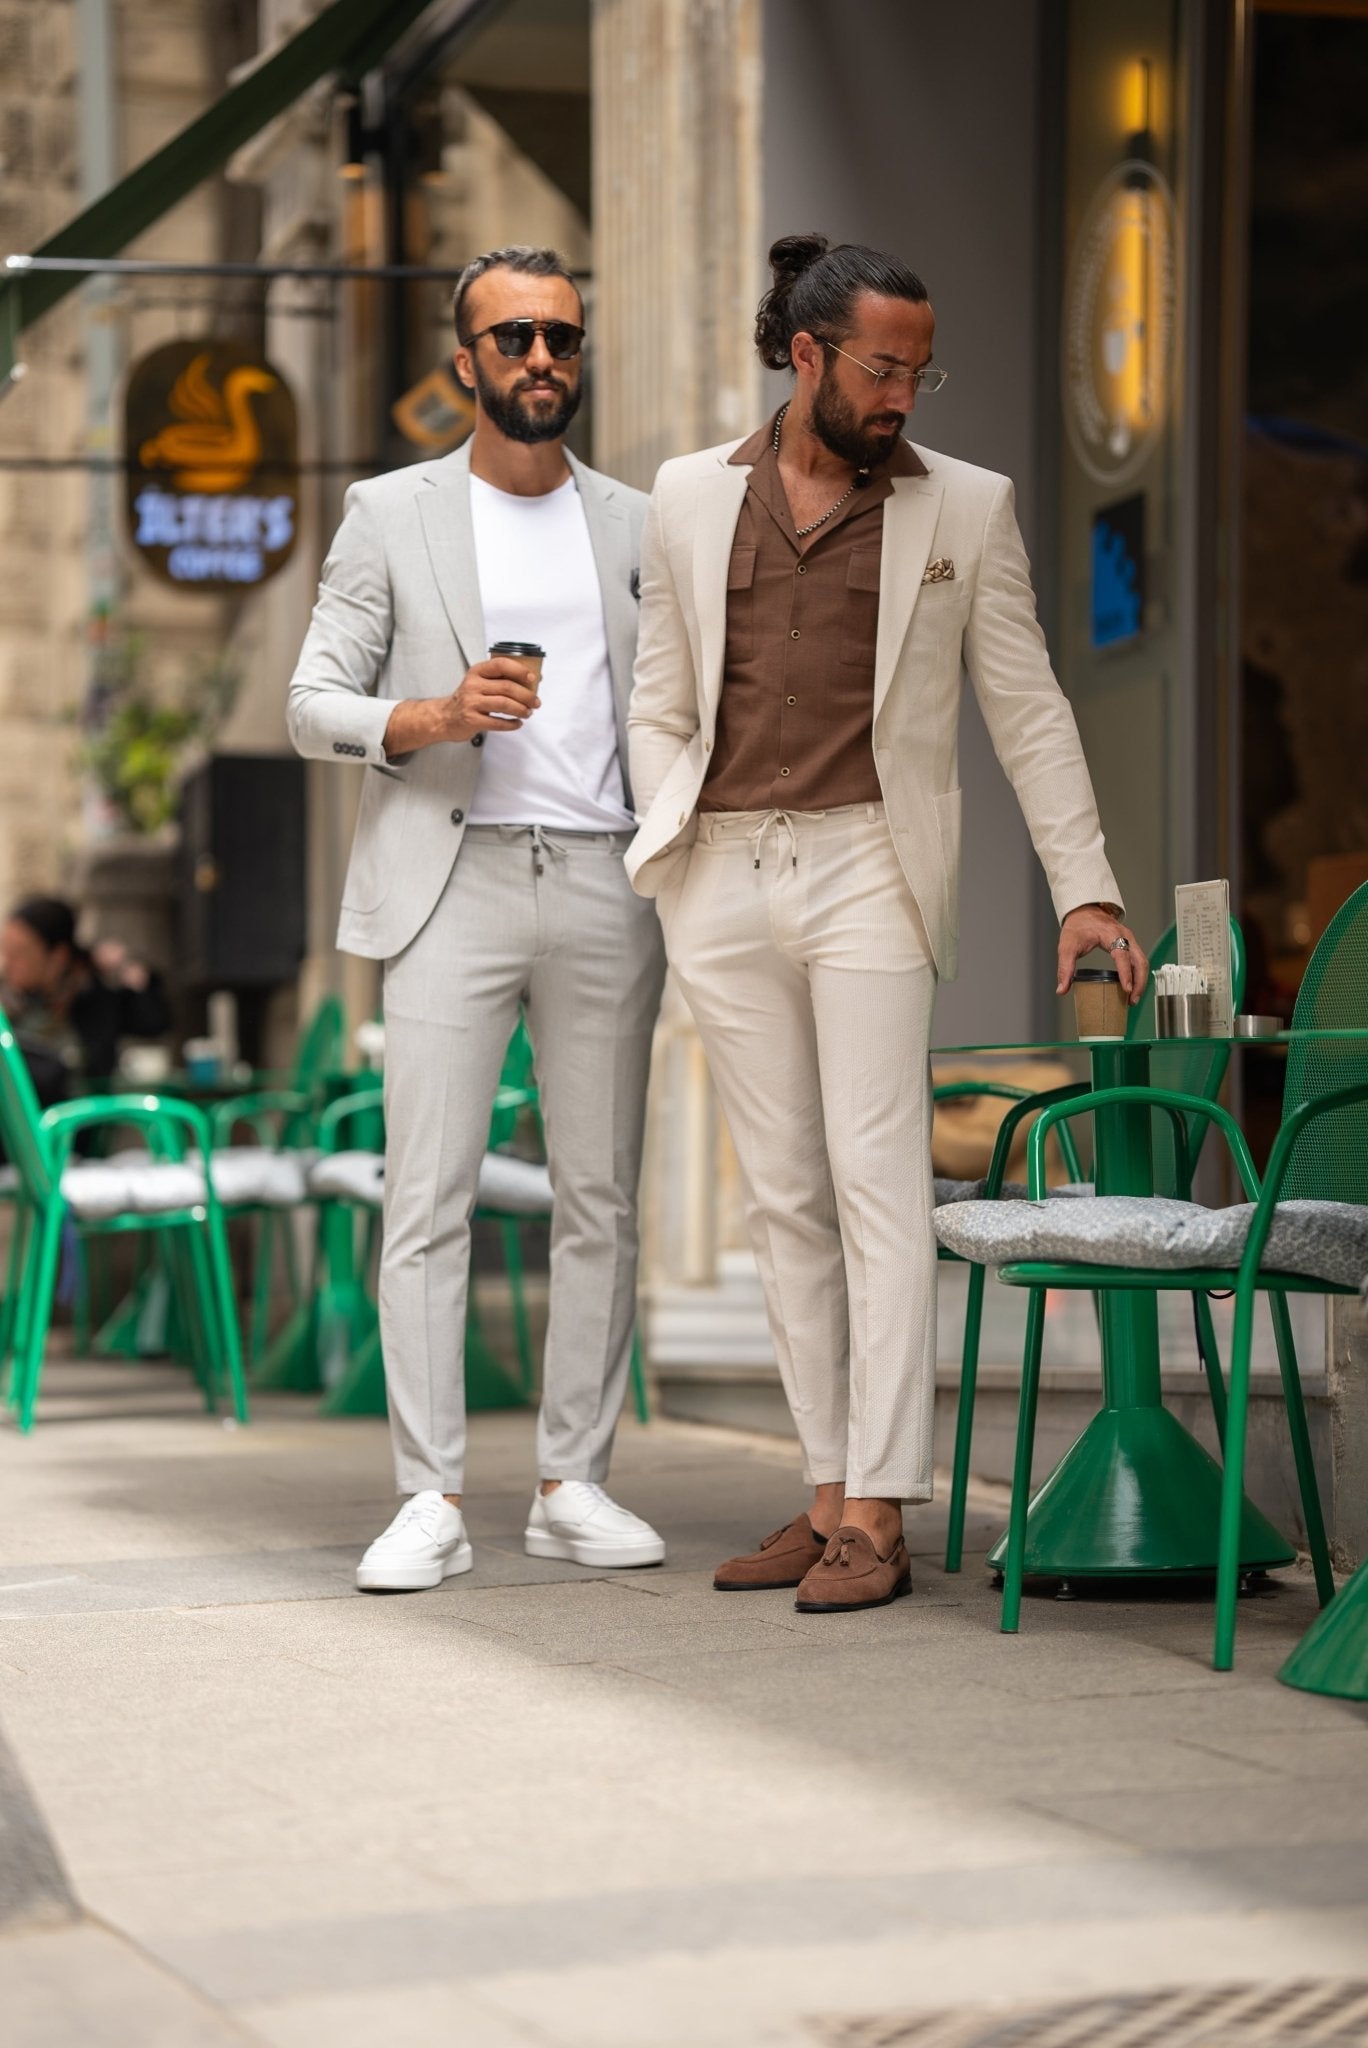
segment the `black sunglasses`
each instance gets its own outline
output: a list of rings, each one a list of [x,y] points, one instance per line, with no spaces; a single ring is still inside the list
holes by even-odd
[[[580,353],[585,331],[582,327],[561,320],[537,321],[525,317],[498,322],[461,340],[461,346],[469,347],[485,335],[492,336],[501,355],[511,359],[523,359],[530,353],[537,335],[543,335],[549,355],[556,360],[570,360]]]

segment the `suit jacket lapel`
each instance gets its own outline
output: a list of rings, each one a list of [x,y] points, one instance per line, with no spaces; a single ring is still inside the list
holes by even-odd
[[[470,455],[468,443],[431,469],[416,498],[438,595],[467,667],[485,658],[487,650],[470,504]]]
[[[638,604],[630,589],[630,532],[625,510],[610,479],[588,469],[566,452],[579,491],[598,574],[613,690],[620,758],[625,767],[627,756],[627,717],[636,644]]]
[[[693,590],[699,625],[699,662],[703,702],[710,712],[715,712],[721,691],[725,650],[728,573],[736,527],[748,483],[749,467],[722,461],[716,474],[701,479],[697,498],[693,558]]]
[[[893,495],[885,502],[881,557],[879,613],[875,660],[874,714],[877,718],[891,683],[922,586],[921,580],[929,558],[944,488],[934,477],[893,477]]]

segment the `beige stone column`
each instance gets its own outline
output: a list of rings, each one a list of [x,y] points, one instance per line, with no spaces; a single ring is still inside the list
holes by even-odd
[[[761,243],[761,0],[595,0],[592,28],[595,462],[604,470],[648,490],[663,459],[747,433],[762,415],[761,375],[753,344],[754,314],[765,276]],[[667,989],[657,1041],[643,1205],[647,1340],[657,1375],[674,1377],[737,1367],[745,1351],[768,1353],[753,1266],[741,1243],[736,1167],[691,1019],[672,983]]]
[[[647,490],[662,459],[748,431],[760,405],[760,377],[751,337],[761,278],[761,0],[595,0],[592,25],[595,429],[597,465]]]

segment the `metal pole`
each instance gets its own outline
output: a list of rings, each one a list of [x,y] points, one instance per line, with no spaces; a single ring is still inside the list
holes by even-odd
[[[96,275],[84,292],[86,379],[84,445],[89,458],[85,536],[87,663],[84,706],[88,717],[94,708],[100,644],[122,593],[123,581],[115,533],[119,480],[109,460],[114,452],[114,411],[122,368],[121,336],[114,322],[114,286],[110,280]],[[83,208],[91,205],[113,186],[118,176],[116,69],[111,0],[77,0],[77,100],[80,141],[80,191]],[[105,807],[90,775],[83,777],[82,804],[88,837],[99,832],[105,821]]]

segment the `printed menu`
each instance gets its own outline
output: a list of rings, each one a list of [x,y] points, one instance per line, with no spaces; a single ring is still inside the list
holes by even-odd
[[[1229,893],[1229,882],[1221,880],[1179,885],[1175,891],[1178,962],[1198,967],[1205,975],[1211,999],[1211,1036],[1234,1036]]]

